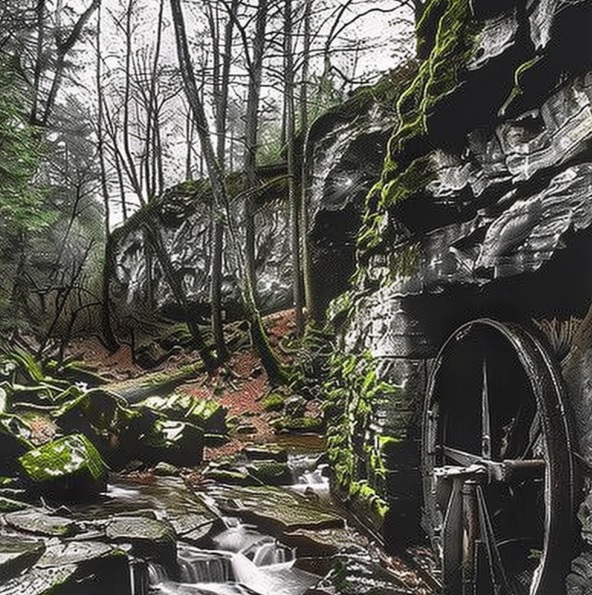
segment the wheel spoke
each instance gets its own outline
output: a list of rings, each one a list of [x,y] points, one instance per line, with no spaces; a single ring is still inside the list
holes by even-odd
[[[476,491],[480,525],[481,537],[485,545],[490,566],[490,571],[492,583],[495,593],[504,593],[504,595],[516,595],[515,589],[509,583],[495,536],[491,520],[482,487],[478,485]]]
[[[490,415],[489,392],[487,373],[487,364],[484,356],[482,364],[482,395],[481,404],[482,438],[481,445],[483,458],[490,460],[492,455],[491,448],[491,420]]]

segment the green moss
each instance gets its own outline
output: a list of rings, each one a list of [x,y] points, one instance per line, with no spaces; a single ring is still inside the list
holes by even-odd
[[[262,406],[265,411],[281,411],[285,404],[285,396],[281,394],[276,392],[272,392],[264,397],[262,401]]]
[[[302,433],[311,432],[322,432],[324,428],[324,423],[323,419],[314,417],[296,417],[294,418],[284,418],[278,421],[275,426],[278,431],[282,431]]]
[[[428,56],[434,46],[436,34],[439,22],[448,4],[448,0],[431,0],[424,6],[421,17],[416,25],[416,44],[417,54],[420,58],[424,58]]]
[[[387,183],[382,186],[381,195],[382,207],[387,208],[418,194],[435,178],[435,173],[433,172],[429,154],[414,160],[404,169]]]
[[[538,55],[521,64],[516,70],[514,76],[514,85],[508,97],[504,102],[500,110],[501,113],[505,114],[512,110],[513,107],[523,95],[524,91],[528,85],[528,79],[529,77],[537,67],[544,63],[544,56]]]
[[[62,477],[76,473],[85,472],[89,474],[93,480],[99,480],[105,476],[107,468],[98,452],[91,442],[81,433],[67,436],[28,452],[19,459],[22,467],[29,479],[35,482],[51,481],[58,477]]]
[[[363,443],[363,439],[369,427],[372,414],[376,407],[385,399],[391,398],[399,392],[398,388],[380,379],[377,374],[374,361],[369,354],[355,355],[347,355],[336,353],[331,358],[328,378],[323,387],[323,393],[325,397],[324,412],[327,425],[327,450],[332,470],[337,486],[342,493],[351,495],[352,484],[366,478],[366,468],[363,463],[368,455],[367,448]]]

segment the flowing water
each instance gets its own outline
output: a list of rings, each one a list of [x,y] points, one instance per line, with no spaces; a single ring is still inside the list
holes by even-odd
[[[184,544],[179,544],[177,557],[178,565],[178,576],[171,577],[163,567],[153,563],[149,564],[149,595],[302,595],[319,581],[320,577],[295,567],[295,551],[279,542],[271,536],[263,533],[256,526],[244,524],[234,517],[224,517],[225,528],[212,538],[215,549],[207,550]],[[303,492],[313,490],[317,493],[328,493],[328,483],[321,467],[317,467],[318,455],[292,455],[289,460],[294,482],[293,489]]]

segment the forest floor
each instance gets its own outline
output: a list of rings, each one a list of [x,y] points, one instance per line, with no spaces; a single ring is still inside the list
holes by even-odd
[[[275,412],[265,411],[261,401],[271,390],[271,386],[257,354],[252,346],[247,346],[232,354],[227,362],[213,373],[204,372],[176,387],[175,392],[190,394],[200,399],[214,400],[227,409],[227,419],[232,420],[239,431],[231,432],[229,443],[216,447],[206,447],[204,457],[207,462],[238,453],[246,443],[259,444],[281,442],[286,438],[276,434],[272,423],[281,416]],[[96,338],[76,340],[71,346],[69,355],[80,360],[103,377],[114,382],[141,377],[148,371],[133,363],[130,346],[122,346],[111,355]],[[265,317],[264,321],[271,343],[280,359],[285,363],[291,363],[293,356],[282,349],[280,342],[292,335],[295,327],[293,310],[285,310]],[[197,352],[175,354],[162,364],[148,372],[172,372],[184,365],[196,362],[199,357]],[[307,415],[315,416],[319,414],[319,402],[313,401],[307,404]],[[318,448],[322,447],[322,440],[316,442]],[[308,440],[314,446],[315,440]]]

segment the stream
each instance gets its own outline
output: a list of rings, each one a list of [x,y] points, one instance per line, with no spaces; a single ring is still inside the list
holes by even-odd
[[[220,514],[224,524],[223,530],[211,538],[215,549],[204,549],[185,544],[179,545],[177,554],[178,576],[173,578],[161,564],[149,563],[148,568],[149,584],[148,595],[178,595],[192,594],[203,595],[300,595],[319,582],[319,576],[295,567],[296,549],[284,545],[275,538],[258,530],[257,526],[243,523],[239,518]],[[292,489],[299,493],[315,494],[319,498],[326,499],[329,492],[327,479],[323,474],[324,465],[315,466],[318,455],[298,455],[290,455],[288,462],[293,475]],[[215,496],[205,496],[209,505],[217,509]],[[136,590],[134,595],[146,595],[143,591]]]

